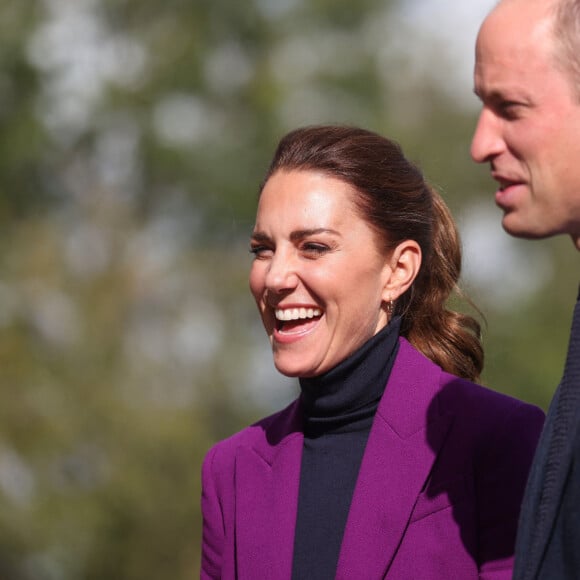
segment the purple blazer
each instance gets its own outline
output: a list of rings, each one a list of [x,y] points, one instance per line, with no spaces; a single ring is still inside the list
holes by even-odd
[[[545,415],[540,409],[446,373],[401,338],[398,355],[371,429],[354,492],[340,552],[336,578],[353,580],[391,579],[430,580],[511,579],[517,521],[526,478]],[[284,410],[253,425],[214,446],[207,455],[202,470],[203,537],[201,579],[280,580],[291,579],[295,527],[303,437],[298,399]]]

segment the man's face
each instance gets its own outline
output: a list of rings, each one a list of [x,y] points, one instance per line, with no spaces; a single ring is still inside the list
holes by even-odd
[[[541,238],[561,233],[569,233],[580,250],[580,98],[575,94],[569,75],[555,60],[551,17],[548,11],[549,1],[535,0],[505,0],[487,17],[480,30],[476,46],[475,91],[482,102],[482,109],[471,146],[472,157],[478,163],[490,163],[491,175],[500,184],[495,196],[496,204],[504,211],[503,226],[509,234],[529,238]]]

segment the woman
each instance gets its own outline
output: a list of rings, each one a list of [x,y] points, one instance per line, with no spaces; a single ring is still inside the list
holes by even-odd
[[[446,309],[447,298],[457,289],[461,258],[457,232],[446,205],[395,144],[374,133],[351,127],[324,126],[299,129],[282,138],[261,189],[251,247],[254,257],[249,283],[272,347],[275,365],[282,374],[299,378],[301,394],[292,405],[214,446],[203,465],[203,531],[202,578],[303,579],[431,579],[510,578],[517,518],[526,477],[543,420],[542,410],[474,384],[484,364],[478,325],[472,317]]]

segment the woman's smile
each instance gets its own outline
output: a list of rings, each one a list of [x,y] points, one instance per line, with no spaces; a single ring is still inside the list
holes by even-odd
[[[275,311],[276,324],[273,336],[273,340],[283,343],[293,342],[299,340],[312,333],[317,326],[322,316],[322,311],[318,308],[306,307],[292,308],[277,308]]]

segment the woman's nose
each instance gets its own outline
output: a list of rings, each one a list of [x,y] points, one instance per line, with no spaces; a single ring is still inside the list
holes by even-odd
[[[267,270],[265,283],[268,289],[275,292],[282,292],[294,289],[297,286],[299,278],[295,261],[291,257],[283,253],[273,255]]]

